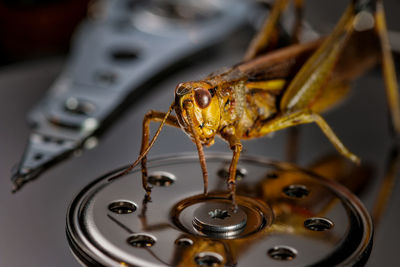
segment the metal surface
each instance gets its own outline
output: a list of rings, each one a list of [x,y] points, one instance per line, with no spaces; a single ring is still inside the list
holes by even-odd
[[[207,0],[197,1],[162,1],[138,2],[134,4],[127,0],[98,1],[103,11],[94,18],[87,20],[77,32],[68,64],[41,101],[32,110],[28,116],[29,124],[33,129],[22,160],[14,170],[12,179],[16,191],[25,183],[35,178],[48,167],[72,154],[72,152],[82,148],[93,148],[97,143],[94,136],[99,134],[128,100],[138,96],[140,91],[147,90],[149,80],[158,76],[189,57],[222,41],[240,27],[247,23],[247,14],[251,6],[245,2],[224,0],[212,1]]]
[[[223,66],[231,66],[240,61],[252,34],[248,33],[234,35],[221,47],[217,47],[205,56],[182,69],[165,77],[138,98],[134,105],[119,117],[112,127],[102,138],[97,147],[58,165],[42,174],[42,178],[13,196],[10,192],[12,185],[9,179],[10,169],[19,160],[30,133],[25,121],[26,114],[39,101],[62,71],[66,62],[66,58],[45,58],[32,62],[25,62],[11,66],[2,67],[0,71],[0,120],[2,124],[0,131],[0,177],[0,204],[2,212],[0,216],[0,232],[3,242],[0,242],[0,266],[80,266],[69,251],[69,246],[65,236],[65,219],[66,211],[75,194],[97,177],[136,158],[140,150],[141,126],[144,114],[151,109],[165,111],[173,99],[173,89],[179,82],[199,79]],[[385,97],[381,71],[377,68],[353,83],[351,93],[348,99],[336,109],[323,115],[344,143],[370,167],[367,174],[363,173],[360,183],[365,185],[364,190],[356,193],[371,212],[379,188],[387,171],[389,156],[393,146],[389,132]],[[400,183],[396,182],[391,187],[395,193],[387,196],[390,202],[383,211],[380,222],[375,231],[373,248],[366,266],[398,266],[398,248],[400,217],[398,210],[400,203]],[[337,155],[335,150],[316,126],[305,125],[301,127],[298,165],[308,169],[316,162],[331,154]],[[349,1],[323,1],[311,0],[306,2],[306,18],[312,26],[325,33],[330,31]],[[275,160],[284,161],[287,141],[287,131],[279,131],[273,137],[244,142],[243,155],[261,155]],[[188,137],[179,130],[166,127],[150,153],[149,160],[155,156],[188,151],[195,152],[195,147]],[[400,5],[398,1],[384,0],[389,29],[393,31],[400,31],[398,20]],[[285,255],[289,257],[293,251],[281,246],[271,248],[270,254],[279,258]],[[206,151],[229,151],[228,145],[216,139],[216,144]],[[197,260],[220,260],[219,256],[210,252],[198,255]],[[192,241],[182,237],[175,242],[181,246],[189,245]],[[342,181],[351,182],[358,175],[351,175]],[[193,176],[199,176],[200,169],[193,171]],[[137,203],[139,209],[142,203]]]
[[[208,197],[201,195],[202,183],[200,171],[197,175],[191,171],[200,168],[196,155],[185,155],[154,160],[149,163],[149,173],[163,171],[173,173],[176,179],[170,186],[155,186],[149,203],[146,199],[141,184],[141,171],[136,171],[118,180],[108,181],[113,173],[106,175],[87,186],[74,200],[68,212],[67,225],[67,234],[73,252],[84,264],[151,266],[305,266],[362,265],[368,258],[372,243],[372,222],[366,210],[359,200],[344,187],[334,182],[300,169],[292,165],[273,162],[257,157],[242,157],[240,164],[248,173],[238,184],[238,212],[228,211],[231,207],[224,179],[217,175],[231,159],[229,154],[210,154],[207,158],[210,175],[210,193]],[[124,203],[128,206],[138,208],[131,212],[119,212],[109,207],[117,203]],[[217,209],[228,212],[219,218],[213,218]],[[278,174],[273,179],[267,176],[272,172]],[[201,229],[193,225],[193,221],[201,225]],[[295,188],[301,188],[298,193],[294,195]],[[292,193],[286,189],[291,186]],[[307,194],[300,193],[307,189]],[[187,239],[183,244],[182,238]]]

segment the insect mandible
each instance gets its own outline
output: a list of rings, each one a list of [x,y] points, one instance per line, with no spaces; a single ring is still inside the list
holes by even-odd
[[[203,147],[212,145],[217,135],[227,142],[233,154],[229,170],[228,186],[230,191],[230,197],[235,205],[236,184],[235,179],[237,165],[242,148],[241,140],[261,137],[279,130],[301,124],[316,123],[340,154],[357,164],[360,159],[346,148],[320,114],[345,97],[351,81],[376,64],[381,61],[392,125],[395,135],[400,134],[400,109],[398,88],[392,55],[389,43],[382,0],[352,0],[331,34],[326,37],[307,43],[297,43],[302,21],[303,0],[294,0],[295,12],[295,23],[290,45],[277,49],[278,24],[282,13],[287,7],[289,0],[277,0],[261,30],[251,43],[244,58],[243,62],[223,72],[210,75],[202,80],[180,83],[175,90],[175,98],[167,112],[150,111],[144,116],[141,151],[138,159],[115,178],[119,177],[129,172],[141,161],[142,169],[142,182],[147,195],[150,196],[151,188],[147,183],[146,156],[165,124],[179,128],[186,132],[196,145],[199,157],[204,183],[204,195],[208,192],[208,176]],[[149,143],[149,126],[152,121],[162,122]],[[174,109],[176,116],[171,114]]]

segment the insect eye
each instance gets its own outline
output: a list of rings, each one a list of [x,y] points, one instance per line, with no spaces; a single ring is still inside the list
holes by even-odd
[[[211,101],[211,95],[209,91],[202,88],[197,88],[199,89],[195,89],[195,96],[194,94],[195,100],[196,102],[199,107],[203,109],[209,106],[209,105]]]

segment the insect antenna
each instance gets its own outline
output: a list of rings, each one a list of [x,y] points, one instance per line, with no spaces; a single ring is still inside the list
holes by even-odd
[[[123,176],[124,176],[130,172],[133,168],[137,166],[140,162],[148,153],[158,137],[167,119],[171,113],[173,108],[175,104],[175,102],[173,102],[170,106],[161,123],[155,134],[149,144],[146,148],[130,166],[113,176],[108,179],[108,181],[114,180]]]
[[[192,109],[193,105],[191,101],[186,101],[188,102],[184,103],[184,108],[186,111],[187,120],[190,127],[190,131],[192,132],[198,152],[201,167],[203,176],[204,186],[204,195],[208,195],[208,173],[206,165],[206,162],[202,145],[198,136],[195,130],[194,129],[194,125],[191,117],[192,113]]]

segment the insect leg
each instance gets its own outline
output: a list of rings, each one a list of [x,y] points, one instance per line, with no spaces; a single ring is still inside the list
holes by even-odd
[[[384,12],[383,5],[382,1],[378,1],[376,7],[375,22],[375,27],[380,40],[381,51],[382,55],[382,69],[386,88],[386,92],[388,104],[391,116],[392,124],[395,132],[398,137],[400,134],[400,104],[399,91],[393,59],[390,45],[389,41]]]
[[[330,127],[322,117],[318,114],[310,110],[304,110],[286,114],[278,117],[270,121],[262,127],[261,132],[264,135],[272,132],[293,126],[302,124],[311,123],[315,122],[320,128],[330,141],[341,154],[356,163],[359,163],[359,158],[348,150],[342,143]]]
[[[332,79],[330,79],[328,84],[322,87],[318,95],[309,105],[309,109],[316,113],[320,113],[329,109],[341,102],[348,94],[350,90],[350,84],[344,81]],[[287,153],[286,155],[289,162],[296,162],[298,147],[299,128],[295,127],[291,127],[288,132],[289,138],[286,149]]]
[[[325,86],[332,74],[340,55],[353,31],[353,23],[355,14],[353,5],[350,5],[347,9],[332,33],[322,44],[318,49],[307,61],[302,67],[288,86],[282,98],[280,105],[280,109],[283,111],[289,111],[291,112],[299,110],[308,109],[309,106],[321,91],[321,87]]]
[[[227,182],[228,186],[230,190],[230,197],[232,201],[233,207],[235,209],[237,208],[236,201],[235,192],[236,194],[236,181],[237,165],[242,149],[242,143],[241,145],[240,140],[235,134],[235,130],[231,127],[226,127],[222,133],[221,132],[221,136],[224,140],[228,142],[231,150],[232,150],[233,154],[231,162],[229,169],[229,176]]]
[[[280,16],[286,8],[289,0],[276,0],[271,11],[269,15],[258,34],[254,37],[249,46],[246,52],[244,57],[244,61],[250,60],[256,57],[261,51],[267,47],[274,47],[277,42],[278,36],[279,34],[277,28]]]
[[[301,32],[304,13],[304,0],[294,0],[295,16],[295,20],[291,36],[291,42],[295,44],[299,42]],[[299,142],[300,129],[296,127],[291,127],[288,132],[287,153],[287,160],[290,162],[296,162],[297,158]]]
[[[382,183],[380,186],[379,191],[374,202],[375,202],[371,213],[374,224],[377,226],[381,220],[384,213],[388,206],[390,199],[395,193],[393,189],[396,188],[395,185],[397,181],[398,174],[400,170],[400,155],[398,146],[393,146],[389,154],[389,159],[387,160],[387,164],[385,172]]]
[[[180,128],[178,121],[176,117],[172,115],[167,115],[167,113],[155,111],[152,110],[145,114],[143,121],[142,138],[141,150],[140,153],[141,155],[145,152],[149,145],[150,122],[154,121],[155,122],[162,122],[165,118],[165,124],[176,127]],[[147,195],[149,196],[151,191],[151,187],[147,183],[147,178],[148,174],[147,169],[147,156],[144,156],[141,161],[142,171],[142,183],[143,187],[146,191]]]
[[[199,158],[200,164],[202,170],[204,185],[204,195],[206,196],[208,193],[208,172],[207,170],[205,157],[202,145],[200,141],[200,139],[198,135],[194,129],[194,125],[192,119],[195,115],[194,116],[193,106],[193,102],[189,100],[184,102],[184,108],[187,112],[186,116],[190,129],[191,132],[193,136],[196,147],[198,151]]]
[[[230,197],[232,201],[234,208],[236,208],[236,196],[235,198],[236,190],[236,179],[237,165],[242,149],[242,145],[238,142],[232,146],[231,145],[232,152],[233,150],[233,155],[229,171],[228,185],[230,190]]]
[[[297,162],[297,158],[299,149],[299,141],[300,129],[296,127],[290,127],[288,133],[288,138],[286,146],[286,161],[290,162],[295,163]]]
[[[288,5],[289,0],[276,0],[268,17],[265,21],[263,25],[258,34],[254,37],[249,46],[245,54],[244,61],[250,60],[254,58],[262,52],[274,49],[277,45],[279,36],[279,21],[282,14],[284,12]],[[298,43],[303,17],[303,12],[304,0],[294,0],[294,5],[295,19],[293,29],[291,35],[291,43]]]

